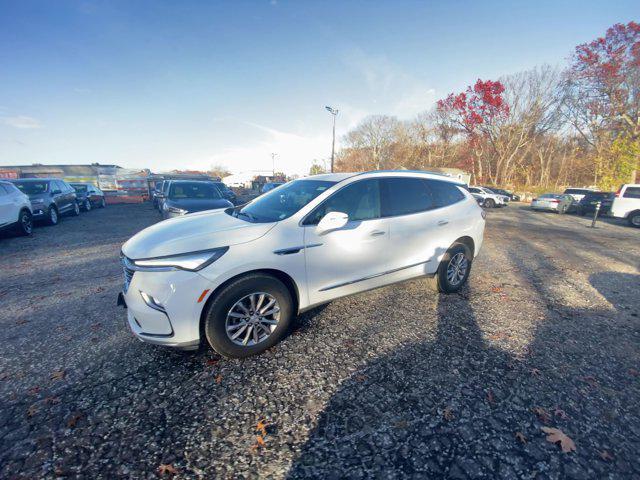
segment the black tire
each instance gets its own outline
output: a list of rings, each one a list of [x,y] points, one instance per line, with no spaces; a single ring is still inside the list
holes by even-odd
[[[56,207],[52,205],[48,207],[47,214],[47,221],[46,219],[47,224],[52,226],[58,224],[60,218],[59,213]]]
[[[473,260],[470,249],[465,245],[461,243],[454,243],[445,254],[439,266],[435,276],[428,279],[427,281],[431,289],[439,293],[454,293],[460,290],[467,282],[471,269]],[[447,270],[451,261],[461,252],[467,260],[467,267],[463,277],[458,283],[452,285],[447,276]]]
[[[73,208],[70,213],[73,216],[79,216],[80,214],[80,207],[77,201],[75,201],[73,207]]]
[[[628,221],[629,225],[633,227],[640,228],[640,211],[635,211],[630,213],[628,217]]]
[[[86,199],[84,203],[84,210],[88,212],[89,211],[92,209],[92,205],[90,199]]]
[[[487,208],[495,208],[496,204],[494,200],[490,198],[485,200],[484,205]]]
[[[204,331],[209,344],[218,354],[232,358],[243,358],[259,354],[277,344],[286,335],[294,315],[292,297],[287,287],[279,280],[271,275],[260,273],[256,273],[243,276],[233,281],[217,294],[208,307],[205,317]],[[280,317],[275,329],[263,340],[256,344],[244,346],[234,343],[226,332],[227,314],[237,302],[247,296],[259,292],[264,292],[274,297],[278,303]]]
[[[33,220],[31,212],[27,208],[20,211],[18,223],[17,221],[16,226],[16,232],[20,235],[24,236],[28,236],[32,235],[33,229]]]

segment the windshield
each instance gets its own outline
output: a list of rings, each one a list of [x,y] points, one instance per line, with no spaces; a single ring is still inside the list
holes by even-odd
[[[270,191],[264,194],[240,209],[234,209],[229,211],[232,215],[251,222],[262,223],[274,222],[286,219],[294,214],[322,193],[332,186],[335,182],[315,180],[295,180]]]
[[[594,192],[591,190],[583,189],[579,189],[569,188],[564,191],[565,194],[586,194]]]
[[[75,191],[80,193],[84,193],[87,192],[88,187],[86,185],[78,184],[71,184]]]
[[[561,196],[557,194],[543,194],[542,196],[541,194],[539,198],[558,198]]]
[[[172,199],[220,199],[221,196],[217,188],[212,183],[196,182],[191,183],[172,183],[170,187],[169,198]]]
[[[33,194],[37,194],[44,193],[48,191],[48,182],[14,182],[14,185],[24,193],[28,195]]]

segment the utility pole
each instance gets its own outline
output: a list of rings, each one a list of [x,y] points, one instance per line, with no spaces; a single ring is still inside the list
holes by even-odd
[[[332,141],[331,164],[331,173],[333,173],[334,169],[335,146],[335,136],[336,118],[339,111],[338,109],[335,109],[329,106],[325,106],[325,108],[329,113],[333,115],[333,134]]]
[[[271,153],[272,161],[272,177],[276,178],[275,177],[275,158],[277,154],[275,153]]]

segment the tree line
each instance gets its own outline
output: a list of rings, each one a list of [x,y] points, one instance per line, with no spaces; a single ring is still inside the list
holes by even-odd
[[[519,188],[559,189],[563,186],[595,186],[609,190],[632,180],[640,166],[640,25],[634,22],[613,25],[602,37],[576,47],[565,67],[543,66],[493,80],[478,80],[464,91],[453,93],[438,101],[433,108],[406,122],[385,114],[369,116],[343,137],[341,149],[336,156],[336,171],[356,171],[400,168],[426,170],[435,167],[455,167],[470,172],[473,183]]]

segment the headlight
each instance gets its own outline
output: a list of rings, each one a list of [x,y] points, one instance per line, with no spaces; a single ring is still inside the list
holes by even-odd
[[[132,261],[135,266],[151,270],[156,269],[180,269],[190,271],[197,271],[202,269],[219,259],[222,255],[228,251],[229,247],[220,248],[189,253],[177,255],[135,260]]]
[[[165,210],[171,213],[173,213],[181,215],[187,214],[188,212],[187,210],[175,207],[169,206],[168,207],[165,203],[164,209],[165,207]]]

